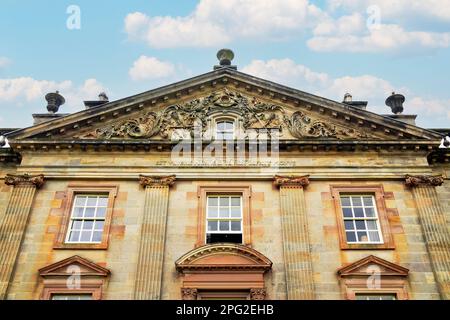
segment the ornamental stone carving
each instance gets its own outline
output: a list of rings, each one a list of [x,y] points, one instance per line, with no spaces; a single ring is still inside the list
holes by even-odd
[[[287,176],[289,177],[284,176],[280,176],[276,175],[274,178],[274,185],[278,187],[300,188],[303,188],[308,186],[310,182],[309,179],[309,175],[305,176]]]
[[[171,186],[175,183],[176,177],[175,175],[169,176],[148,176],[140,175],[139,180],[140,178],[140,185],[144,187],[162,187]]]
[[[41,188],[44,184],[44,175],[28,175],[30,174],[17,175],[7,174],[5,177],[5,183],[6,185],[19,186],[34,186],[37,188]]]
[[[264,300],[266,299],[267,293],[266,289],[262,288],[254,288],[250,290],[250,300]]]
[[[198,292],[196,288],[181,288],[182,301],[183,300],[197,300],[197,298]]]
[[[405,184],[409,187],[417,187],[421,185],[437,186],[441,186],[444,182],[444,180],[442,176],[441,175],[437,176],[416,176],[406,175]]]
[[[278,130],[282,136],[284,130],[290,133],[293,138],[332,138],[337,139],[368,138],[366,133],[330,124],[322,120],[307,115],[301,111],[297,111],[289,115],[284,108],[278,105],[264,102],[257,99],[245,96],[240,93],[230,91],[226,88],[220,91],[215,92],[205,97],[195,99],[183,104],[177,104],[169,106],[162,110],[147,112],[135,118],[120,121],[81,135],[76,138],[85,139],[139,139],[157,137],[164,139],[172,139],[172,134],[179,130],[186,130],[192,139],[195,131],[205,134],[208,126],[208,121],[214,113],[237,115],[240,123],[247,135],[253,130],[263,129]]]

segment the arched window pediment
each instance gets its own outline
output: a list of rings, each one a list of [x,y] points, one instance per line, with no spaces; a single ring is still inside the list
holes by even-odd
[[[272,263],[267,257],[255,250],[246,246],[235,244],[214,244],[212,245],[206,245],[195,249],[189,252],[176,261],[176,267],[178,271],[182,273],[186,271],[204,270],[219,270],[228,271],[251,270],[257,272],[265,272],[271,269]]]

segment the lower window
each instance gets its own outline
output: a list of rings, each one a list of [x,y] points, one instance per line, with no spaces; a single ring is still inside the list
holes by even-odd
[[[397,295],[394,293],[373,294],[362,293],[356,293],[355,295],[355,299],[358,300],[397,300]]]
[[[51,296],[51,300],[93,300],[92,294],[52,294]]]

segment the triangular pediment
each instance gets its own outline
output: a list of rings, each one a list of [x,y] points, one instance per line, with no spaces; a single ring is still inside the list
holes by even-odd
[[[408,269],[378,257],[371,255],[367,257],[357,261],[338,270],[338,274],[342,277],[355,276],[370,276],[375,272],[383,276],[407,276],[409,271]]]
[[[70,276],[74,274],[74,272],[81,276],[100,276],[105,277],[110,274],[109,270],[86,259],[79,256],[73,256],[45,267],[39,270],[39,274],[44,277],[53,276]]]
[[[265,127],[269,129],[282,128],[281,139],[292,140],[317,139],[352,140],[440,140],[439,134],[377,114],[280,85],[244,74],[229,68],[224,68],[187,80],[103,105],[7,134],[11,145],[36,141],[57,141],[86,142],[115,140],[130,141],[169,140],[181,132],[192,131],[194,121],[200,121],[205,131],[210,120],[216,116],[235,116],[242,125],[242,129],[257,131]]]

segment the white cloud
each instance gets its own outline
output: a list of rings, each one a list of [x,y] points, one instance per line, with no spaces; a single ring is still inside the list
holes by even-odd
[[[74,85],[73,82],[68,80],[59,82],[44,80],[37,80],[30,77],[21,77],[23,78],[0,79],[0,103],[9,105],[14,104],[21,105],[25,103],[36,102],[42,104],[42,112],[44,112],[46,104],[45,95],[50,92],[58,91],[66,98],[66,104],[61,107],[60,112],[73,112],[82,109],[83,104],[83,100],[87,100],[96,99],[100,92],[105,91],[105,87],[95,79],[87,79],[82,85],[78,86]]]
[[[11,63],[11,60],[5,57],[1,57],[0,55],[0,68],[3,68],[7,66]]]
[[[174,75],[175,71],[175,67],[172,63],[168,62],[161,61],[154,57],[149,57],[142,55],[135,61],[129,72],[130,77],[135,81],[149,80],[165,78]]]
[[[328,0],[329,7],[333,10],[338,9],[346,9],[350,11],[360,10],[361,12],[365,12],[368,7],[375,5],[379,7],[382,19],[386,18],[387,19],[403,18],[416,17],[414,18],[423,17],[441,20],[445,22],[450,22],[450,4],[448,0],[367,0]]]
[[[316,36],[307,41],[308,46],[311,50],[329,52],[333,51],[352,52],[382,52],[386,51],[390,52],[407,51],[417,52],[421,50],[429,49],[446,48],[450,46],[450,33],[439,33],[416,31],[406,31],[401,27],[397,25],[379,25],[375,28],[367,31],[362,35],[364,29],[357,29],[353,30],[354,34],[343,31],[340,27],[342,24],[338,21],[325,26],[316,28]]]
[[[352,76],[346,76],[334,78],[327,74],[314,71],[303,65],[297,64],[293,61],[289,59],[275,59],[267,61],[255,60],[241,70],[246,73],[280,83],[325,97],[337,101],[342,101],[345,93],[349,93],[353,95],[354,100],[369,100],[368,110],[381,114],[390,114],[390,108],[384,105],[385,99],[394,91],[406,95],[405,114],[419,114],[418,119],[420,123],[429,123],[428,126],[433,127],[432,123],[437,119],[443,123],[447,123],[450,119],[450,100],[442,99],[428,99],[425,97],[421,97],[404,86],[397,86],[384,79],[370,75]]]
[[[141,39],[153,47],[163,48],[172,47],[213,47],[225,44],[236,38],[249,37],[278,39],[282,36],[293,35],[300,31],[313,27],[317,22],[324,19],[325,15],[319,8],[311,4],[306,0],[201,0],[191,15],[181,17],[161,16],[151,17],[139,12],[129,14],[125,19],[125,29],[131,39]]]

